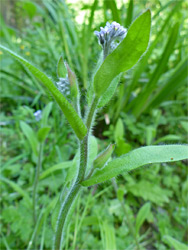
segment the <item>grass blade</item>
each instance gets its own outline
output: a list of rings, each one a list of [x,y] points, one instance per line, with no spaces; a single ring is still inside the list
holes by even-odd
[[[133,0],[129,0],[129,5],[127,11],[127,16],[126,20],[125,27],[129,27],[130,23],[131,24],[133,17],[133,11],[134,5]]]
[[[175,44],[178,36],[179,28],[179,23],[176,23],[172,28],[168,41],[164,49],[160,59],[155,70],[151,77],[149,82],[146,85],[142,92],[132,103],[132,107],[133,107],[132,111],[135,116],[137,117],[146,109],[149,97],[153,91],[156,87],[158,81],[160,77],[164,72],[165,67],[168,61],[170,56],[172,53],[174,49]]]
[[[156,93],[151,99],[148,103],[145,109],[157,107],[160,103],[166,100],[178,90],[182,85],[186,84],[187,74],[188,63],[188,59],[186,58],[184,61],[180,62],[172,74],[171,73],[170,79],[167,80]]]

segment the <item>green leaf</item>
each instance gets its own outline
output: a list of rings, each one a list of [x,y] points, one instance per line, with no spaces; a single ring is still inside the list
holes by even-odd
[[[117,250],[116,243],[116,238],[114,225],[111,224],[104,220],[104,218],[99,218],[99,220],[100,232],[103,245],[103,249],[107,249],[111,250],[109,249]]]
[[[182,137],[178,135],[169,134],[169,135],[164,136],[155,141],[153,144],[158,144],[162,142],[171,141],[171,142],[174,141],[182,141]]]
[[[150,33],[151,19],[151,15],[150,10],[148,10],[138,17],[130,27],[126,36],[124,39],[111,54],[108,55],[94,77],[94,89],[96,96],[101,97],[107,89],[114,78],[121,73],[133,67],[137,62],[142,55],[146,51],[149,41]]]
[[[71,97],[77,97],[78,95],[78,89],[76,76],[74,72],[72,71],[67,63],[65,63],[68,74],[68,77],[70,85],[71,93]]]
[[[122,202],[124,197],[125,191],[125,189],[121,187],[119,189],[118,187],[117,193],[117,197],[120,202]]]
[[[58,199],[56,204],[52,213],[51,219],[51,223],[53,231],[55,232],[56,228],[56,226],[58,218],[59,213],[61,206],[61,202],[62,202],[60,198],[62,196],[60,195],[59,199]]]
[[[110,0],[105,0],[105,2],[107,9],[110,9],[112,13],[112,16],[113,20],[119,23],[120,23],[121,19],[120,21],[120,15],[119,17],[120,12],[117,7],[116,2],[117,1],[113,0],[108,1]]]
[[[83,187],[84,186],[89,186],[103,182],[115,177],[123,172],[128,172],[133,170],[141,166],[142,166],[153,163],[172,162],[180,160],[187,159],[188,157],[188,146],[186,145],[166,145],[162,146],[149,146],[136,149],[127,154],[126,154],[121,157],[114,160],[113,160],[106,165],[103,169],[97,170],[94,173],[90,178],[82,182]]]
[[[51,129],[50,127],[42,127],[44,128],[40,128],[37,134],[37,139],[38,137],[39,142],[42,142],[40,143],[44,142],[48,134]]]
[[[95,160],[94,159],[93,166],[95,168],[100,168],[98,169],[102,168],[109,159],[111,156],[114,150],[115,146],[115,144],[110,144],[103,152],[99,154]]]
[[[146,180],[141,180],[134,183],[127,183],[126,188],[127,192],[131,194],[135,197],[140,197],[146,201],[150,201],[155,204],[159,206],[163,206],[166,204],[164,203],[169,203],[170,199],[172,196],[172,191],[168,189],[162,188],[157,184],[155,184]]]
[[[115,152],[117,156],[120,156],[129,152],[129,150],[130,152],[132,148],[130,144],[126,143],[124,139],[122,138],[118,138],[116,142],[116,147]]]
[[[186,57],[186,59],[181,62],[180,62],[171,75],[162,85],[156,92],[155,94],[147,105],[147,109],[150,109],[156,107],[162,102],[166,100],[173,94],[176,93],[179,88],[181,88],[182,85],[186,84],[187,74],[187,70],[188,60]]]
[[[181,121],[180,123],[182,127],[186,132],[187,134],[188,132],[188,121]]]
[[[91,164],[92,165],[94,160],[97,156],[98,152],[98,145],[97,140],[95,136],[90,136],[89,139],[89,148],[88,163],[88,169],[91,168]]]
[[[129,3],[127,11],[127,15],[126,22],[125,26],[127,27],[131,24],[132,20],[133,14],[134,5],[133,0],[129,0]]]
[[[158,81],[161,76],[164,72],[166,66],[170,56],[174,50],[174,48],[176,41],[178,37],[179,32],[179,28],[180,24],[178,23],[176,23],[172,28],[168,41],[164,49],[160,59],[152,75],[151,76],[150,80],[146,85],[142,92],[131,104],[131,105],[133,108],[133,114],[137,117],[144,111],[148,108],[149,102],[149,98],[150,96],[157,86]]]
[[[140,209],[137,215],[136,220],[136,234],[138,235],[140,229],[142,225],[146,219],[150,211],[151,205],[150,203],[145,203]]]
[[[126,99],[124,103],[123,109],[127,110],[126,111],[133,107],[134,105],[132,107],[132,102],[129,103],[129,105],[127,105],[128,101],[130,100],[131,92],[135,89],[140,78],[146,67],[147,65],[148,67],[148,61],[152,54],[154,49],[156,49],[157,45],[161,38],[164,34],[167,27],[167,26],[171,20],[173,15],[179,11],[179,7],[181,6],[180,1],[176,1],[178,2],[174,3],[174,7],[167,17],[164,21],[162,26],[158,28],[160,28],[160,29],[157,33],[155,40],[151,43],[149,48],[142,58],[137,66],[134,70],[134,74],[133,75],[132,80],[129,86],[127,86],[126,93]],[[160,8],[158,13],[158,17],[160,12],[162,9],[162,8]]]
[[[188,250],[188,246],[183,243],[182,243],[170,236],[167,235],[163,237],[163,241],[171,247],[172,247],[176,250]]]
[[[117,87],[121,77],[121,74],[120,74],[114,78],[110,84],[110,85],[105,92],[102,97],[99,101],[98,106],[96,107],[100,108],[106,105],[111,99],[115,93]]]
[[[67,74],[67,70],[65,66],[64,61],[62,56],[60,56],[60,57],[57,64],[57,76],[60,78],[65,78]]]
[[[31,2],[33,1],[29,1],[21,2],[21,1],[18,3],[22,3],[22,8],[26,10],[29,17],[31,20],[36,14],[37,8],[35,4],[36,3]]]
[[[51,79],[48,77],[42,72],[37,68],[31,64],[26,60],[2,45],[0,45],[0,48],[7,52],[20,62],[27,68],[29,69],[32,74],[44,84],[44,85],[51,93],[61,108],[74,131],[78,138],[82,140],[85,136],[87,132],[87,129],[85,125],[82,120],[76,112],[72,106],[60,92],[55,86]]]
[[[74,162],[73,164],[73,161],[65,161],[67,162],[63,162],[55,165],[51,167],[44,171],[43,172],[40,176],[40,180],[45,178],[49,176],[51,174],[59,170],[65,169],[73,166]]]
[[[38,141],[35,133],[31,127],[26,123],[22,121],[20,122],[20,126],[24,134],[28,140],[33,152],[37,157],[38,154]]]
[[[52,109],[53,103],[54,102],[50,102],[50,104],[49,102],[43,110],[42,113],[42,119],[41,120],[42,126],[46,126],[47,125],[47,121],[50,113]]]
[[[9,185],[9,186],[23,197],[24,197],[26,201],[27,201],[29,205],[31,205],[31,201],[29,196],[26,191],[19,186],[19,185],[8,179],[4,177],[0,176],[0,181],[4,182]]]
[[[123,122],[121,118],[119,118],[117,122],[115,127],[114,138],[117,144],[118,140],[118,139],[122,139],[124,136],[124,127]]]

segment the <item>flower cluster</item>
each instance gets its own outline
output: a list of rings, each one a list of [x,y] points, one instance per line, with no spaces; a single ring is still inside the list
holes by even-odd
[[[62,94],[66,97],[69,98],[70,96],[70,85],[69,81],[68,76],[65,78],[59,78],[59,82],[56,83],[57,87]]]
[[[100,27],[100,32],[96,31],[94,32],[95,34],[98,38],[99,43],[103,48],[104,52],[106,55],[106,57],[108,53],[110,48],[114,48],[114,41],[117,40],[121,41],[125,37],[127,33],[127,29],[122,26],[118,23],[116,22],[112,22],[111,24],[108,22],[107,22],[105,27]]]

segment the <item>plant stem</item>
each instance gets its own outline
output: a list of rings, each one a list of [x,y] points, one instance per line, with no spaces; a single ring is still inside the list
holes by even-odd
[[[62,240],[62,235],[67,216],[71,207],[71,206],[79,191],[81,187],[81,183],[84,178],[87,165],[88,151],[88,140],[90,132],[91,126],[95,112],[97,106],[98,100],[97,98],[94,98],[88,113],[86,121],[86,125],[88,130],[87,134],[84,138],[84,139],[80,141],[80,164],[79,169],[76,180],[75,181],[65,199],[63,203],[62,204],[59,214],[57,222],[54,245],[54,250],[61,250]]]
[[[97,107],[98,101],[99,99],[96,97],[94,97],[94,98],[91,105],[89,112],[87,117],[86,124],[88,131],[88,135],[90,132],[91,126],[95,113],[95,111]]]

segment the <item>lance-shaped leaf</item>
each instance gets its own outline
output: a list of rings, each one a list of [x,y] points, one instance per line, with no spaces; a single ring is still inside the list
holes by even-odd
[[[117,87],[121,77],[121,74],[120,74],[114,78],[110,84],[110,85],[100,99],[97,107],[100,108],[106,105],[111,99],[115,93]]]
[[[115,177],[123,172],[126,172],[131,171],[141,166],[142,166],[153,163],[172,162],[180,160],[187,159],[188,157],[188,146],[186,145],[164,145],[162,146],[149,146],[136,149],[127,154],[126,154],[121,157],[111,161],[103,168],[101,169],[97,169],[92,176],[88,179],[82,182],[83,187],[84,186],[89,186],[103,182]]]
[[[40,128],[37,134],[37,137],[40,143],[44,142],[46,138],[47,137],[49,132],[51,128],[46,126],[47,127],[44,127]]]
[[[144,222],[148,216],[149,213],[151,208],[151,204],[148,202],[149,203],[145,203],[140,209],[137,215],[136,219],[136,223],[135,227],[136,235],[139,235],[139,231]]]
[[[44,85],[51,93],[61,108],[66,117],[73,129],[75,133],[79,139],[83,139],[87,132],[87,129],[85,125],[82,120],[76,112],[72,106],[67,100],[60,92],[55,86],[50,78],[48,77],[42,72],[41,71],[26,60],[20,56],[13,52],[7,48],[1,45],[0,44],[0,48],[7,52],[29,69],[32,74],[44,84]]]
[[[68,77],[70,85],[71,92],[71,96],[76,97],[77,97],[78,93],[78,89],[76,76],[74,72],[72,71],[67,63],[65,63],[68,74]]]
[[[38,156],[38,140],[36,135],[33,129],[26,123],[22,121],[21,120],[20,125],[22,130],[24,134],[28,140],[33,152],[36,155],[34,156]]]
[[[93,166],[95,168],[100,168],[98,169],[102,168],[111,156],[114,150],[115,146],[115,144],[110,144],[103,152],[99,154],[95,160],[94,159]]]
[[[146,50],[148,46],[150,34],[151,20],[151,15],[150,10],[148,10],[145,12],[136,19],[130,27],[126,36],[123,40],[112,53],[108,55],[94,77],[94,89],[96,96],[101,97],[107,89],[114,78],[122,72],[126,71],[134,66]]]
[[[65,78],[67,74],[67,70],[65,66],[64,61],[62,56],[60,56],[60,57],[57,64],[57,76],[60,78]]]

